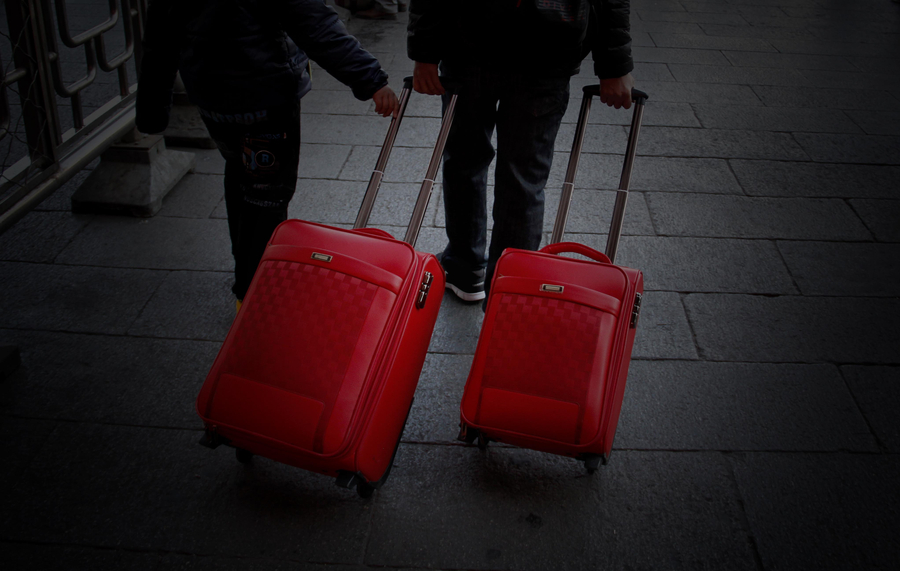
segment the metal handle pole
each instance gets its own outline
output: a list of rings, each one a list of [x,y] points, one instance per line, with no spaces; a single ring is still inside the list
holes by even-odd
[[[630,182],[643,115],[645,97],[635,97],[635,109],[633,115],[624,164],[613,212],[605,253],[612,263],[614,264],[621,235]]]
[[[458,96],[458,93],[454,91],[444,113],[438,138],[434,148],[432,156],[427,169],[425,178],[420,189],[417,201],[405,236],[403,240],[414,247],[421,228],[428,203],[430,199],[434,183],[452,123]]]
[[[360,209],[353,227],[355,229],[364,228],[367,224],[373,208],[375,200],[383,178],[385,169],[393,147],[403,117],[410,97],[412,86],[412,78],[406,78],[399,99],[399,110],[397,116],[392,118],[388,131],[365,193]]]
[[[559,206],[550,241],[551,244],[560,242],[563,237],[567,220],[575,178],[582,149],[593,96],[585,91],[580,110],[579,116],[562,192]]]

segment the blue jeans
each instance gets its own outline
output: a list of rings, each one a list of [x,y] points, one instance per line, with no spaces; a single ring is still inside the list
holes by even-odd
[[[569,77],[537,78],[524,73],[442,65],[442,74],[460,83],[455,117],[443,155],[443,188],[448,244],[443,255],[443,263],[459,271],[487,269],[485,285],[489,288],[496,263],[503,250],[510,247],[535,250],[540,246],[543,226],[544,190],[552,163],[555,140],[569,100]],[[486,198],[488,169],[496,154],[492,239],[486,257],[487,215]],[[495,127],[497,132],[496,153],[491,141]],[[445,94],[442,102],[445,109],[451,97]]]

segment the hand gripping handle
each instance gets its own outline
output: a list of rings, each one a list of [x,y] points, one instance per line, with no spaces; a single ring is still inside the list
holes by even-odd
[[[606,255],[611,261],[615,261],[622,225],[639,132],[641,127],[644,105],[649,96],[640,90],[632,89],[632,99],[635,104],[624,164],[606,248]],[[564,234],[579,160],[582,148],[593,96],[599,96],[600,85],[590,85],[583,88],[584,95],[580,111],[559,207],[550,242],[553,244],[561,241]]]
[[[557,242],[544,247],[539,252],[551,254],[572,253],[576,253],[598,262],[605,263],[610,263],[610,259],[604,254],[585,245],[573,242]]]

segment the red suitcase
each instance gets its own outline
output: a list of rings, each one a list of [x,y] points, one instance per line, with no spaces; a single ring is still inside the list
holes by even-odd
[[[393,119],[353,230],[289,219],[275,229],[243,303],[197,399],[197,410],[207,429],[201,442],[211,448],[224,443],[236,448],[238,459],[246,463],[255,453],[287,464],[336,477],[338,486],[352,488],[366,498],[386,480],[412,401],[443,295],[445,277],[435,256],[414,250],[453,114],[455,95],[445,115],[440,134],[404,241],[396,240],[381,230],[365,228],[410,92],[412,78],[407,78],[400,96],[400,115]]]
[[[478,345],[462,399],[460,441],[477,442],[483,449],[490,440],[582,459],[590,473],[608,460],[619,416],[643,293],[643,280],[641,271],[614,265],[636,147],[646,94],[633,91],[635,106],[627,151],[605,255],[584,245],[560,241],[564,231],[592,97],[599,94],[599,86],[584,87],[584,96],[560,205],[550,245],[537,252],[507,248],[497,263]],[[566,253],[580,254],[588,260],[559,255]]]

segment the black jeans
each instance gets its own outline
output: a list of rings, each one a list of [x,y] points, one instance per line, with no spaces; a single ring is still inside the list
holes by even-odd
[[[243,299],[271,235],[277,225],[287,219],[287,209],[296,187],[300,145],[300,105],[298,100],[296,107],[273,109],[260,112],[227,115],[201,110],[201,115],[211,136],[226,162],[224,181],[226,206],[233,255],[235,262],[235,282],[232,290],[238,299]]]
[[[569,100],[569,77],[536,78],[531,74],[470,67],[462,68],[443,64],[442,74],[459,82],[461,86],[454,119],[443,156],[443,191],[448,242],[443,258],[451,266],[460,270],[476,270],[487,267],[486,290],[490,285],[496,263],[503,250],[510,247],[535,250],[540,246],[543,226],[544,190],[551,168],[556,137]],[[487,228],[486,196],[488,169],[495,155],[491,139],[496,127],[497,138],[492,236],[487,258],[485,254]],[[449,101],[449,95],[444,95],[444,109]]]

